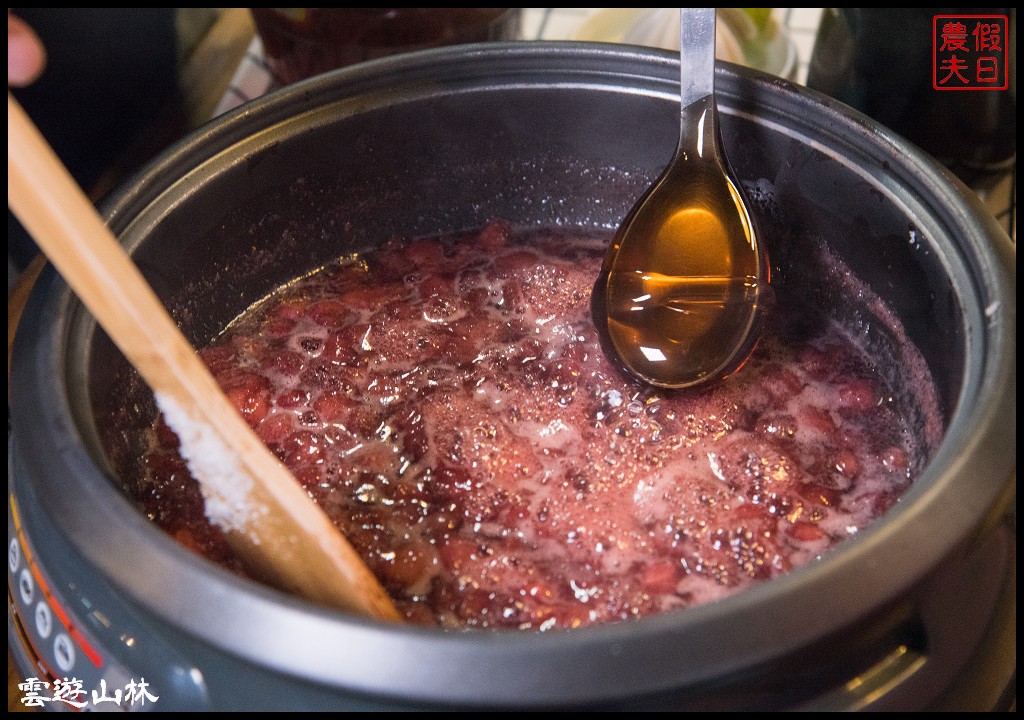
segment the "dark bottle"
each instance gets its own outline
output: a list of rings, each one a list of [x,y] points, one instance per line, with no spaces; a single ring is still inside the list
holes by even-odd
[[[825,8],[808,70],[808,86],[831,96],[865,113],[922,148],[977,191],[990,187],[1015,167],[1016,135],[1016,93],[1015,72],[1016,9],[1005,8]],[[935,58],[933,54],[933,31],[936,15],[1004,15],[1008,17],[1005,60],[1009,76],[1009,87],[1004,90],[938,90],[933,87]]]

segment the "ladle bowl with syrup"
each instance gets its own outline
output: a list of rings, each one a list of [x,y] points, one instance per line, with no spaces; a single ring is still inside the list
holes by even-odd
[[[727,377],[741,367],[757,344],[766,304],[771,300],[770,274],[766,253],[739,188],[733,180],[723,148],[714,93],[715,8],[684,8],[680,10],[681,119],[679,143],[669,166],[627,215],[613,239],[594,290],[592,302],[593,315],[607,353],[628,372],[653,385],[668,388],[687,388]]]

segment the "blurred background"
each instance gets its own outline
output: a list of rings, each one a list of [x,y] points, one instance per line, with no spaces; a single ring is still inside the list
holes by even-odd
[[[48,67],[36,83],[13,92],[90,195],[97,201],[165,147],[210,119],[264,93],[317,72],[369,58],[442,44],[488,40],[574,40],[626,43],[678,49],[678,12],[672,8],[464,8],[457,9],[199,8],[126,9],[11,8],[36,29],[48,50]],[[1016,180],[1015,147],[1015,9],[719,8],[718,58],[752,67],[828,93],[880,120],[942,160],[974,189],[1015,240]],[[1011,88],[1004,91],[941,93],[930,89],[931,20],[936,13],[1008,13]],[[8,251],[9,289],[37,254],[33,244],[9,213]]]

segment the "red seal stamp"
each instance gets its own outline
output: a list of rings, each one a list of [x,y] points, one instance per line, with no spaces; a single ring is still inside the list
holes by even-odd
[[[1006,90],[1009,86],[1008,22],[1007,15],[935,15],[933,21],[932,46],[932,79],[934,90]]]

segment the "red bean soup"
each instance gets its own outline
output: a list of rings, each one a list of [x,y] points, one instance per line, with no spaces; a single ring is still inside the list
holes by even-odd
[[[239,411],[366,560],[410,622],[436,626],[545,630],[624,620],[716,600],[813,560],[884,514],[915,479],[939,433],[937,422],[911,422],[871,359],[849,332],[781,291],[753,357],[734,377],[701,391],[664,391],[624,377],[603,355],[590,315],[590,296],[609,238],[597,232],[516,229],[497,221],[469,236],[394,240],[297,279],[247,310],[200,354]],[[146,478],[134,492],[148,515],[183,545],[243,575],[222,534],[204,515],[202,495],[177,451],[176,436],[158,420],[146,460]],[[915,349],[903,353],[922,368],[915,402],[936,418],[936,393]]]

